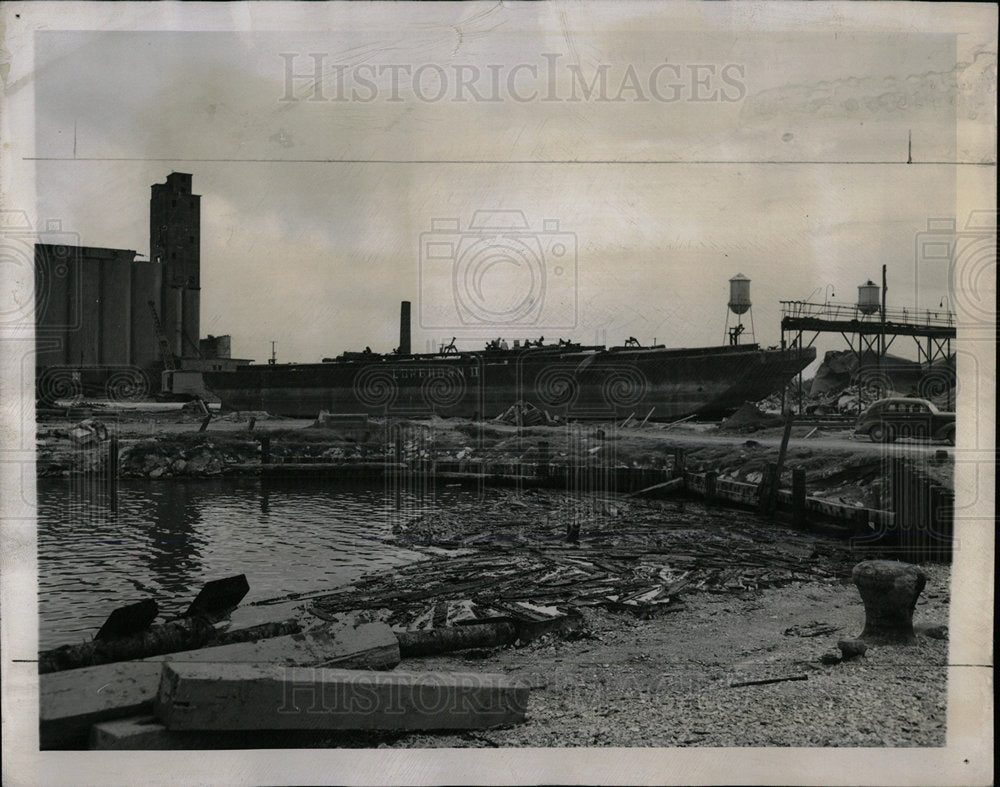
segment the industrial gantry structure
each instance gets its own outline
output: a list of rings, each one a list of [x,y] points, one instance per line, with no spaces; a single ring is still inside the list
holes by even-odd
[[[898,309],[886,309],[886,269],[884,265],[882,288],[870,281],[859,287],[858,301],[855,305],[821,304],[802,301],[782,301],[782,347],[811,346],[820,333],[836,333],[841,335],[858,360],[857,388],[859,410],[861,403],[860,388],[876,389],[880,395],[886,395],[891,388],[886,362],[886,354],[898,336],[908,336],[915,340],[919,365],[925,374],[932,371],[934,364],[953,361],[952,342],[956,337],[955,314],[943,308],[939,311]],[[932,386],[948,392],[948,407],[951,408],[950,389],[954,382],[954,373],[946,369],[944,373],[951,379],[932,379]],[[804,344],[805,336],[810,333],[812,337]],[[801,411],[801,376],[800,372],[800,407]],[[867,359],[868,369],[862,369]]]

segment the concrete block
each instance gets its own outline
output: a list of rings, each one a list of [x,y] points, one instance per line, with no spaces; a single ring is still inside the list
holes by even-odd
[[[162,664],[148,662],[125,662],[40,675],[39,721],[40,725],[40,748],[45,749],[73,747],[85,743],[91,726],[102,721],[147,713],[152,709],[157,692]]]
[[[170,730],[234,731],[239,730],[394,730],[477,729],[524,721],[529,689],[501,675],[464,673],[393,673],[266,665],[187,663],[165,663],[154,714]]]
[[[378,622],[355,627],[342,626],[310,633],[282,636],[256,642],[238,643],[155,656],[145,660],[124,662],[44,674],[40,676],[40,740],[42,749],[74,747],[85,743],[91,727],[100,722],[150,713],[159,685],[163,662],[264,663],[293,666],[332,665],[370,669],[389,669],[400,662],[398,641],[389,627]]]
[[[99,750],[158,750],[199,748],[196,738],[204,739],[203,735],[179,733],[171,733],[151,715],[102,722],[93,726],[90,736],[90,749]]]

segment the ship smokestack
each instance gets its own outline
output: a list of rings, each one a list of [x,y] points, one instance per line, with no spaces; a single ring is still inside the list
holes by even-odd
[[[400,324],[400,328],[399,351],[400,355],[407,355],[411,354],[411,303],[408,301],[401,301]]]

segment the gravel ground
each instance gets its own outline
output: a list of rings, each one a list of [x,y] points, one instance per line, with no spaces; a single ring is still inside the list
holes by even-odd
[[[919,634],[914,645],[873,647],[861,658],[831,666],[818,663],[823,652],[836,649],[836,640],[856,636],[864,625],[864,610],[855,587],[842,580],[802,583],[738,596],[697,594],[687,598],[687,609],[645,621],[602,611],[585,611],[590,635],[573,641],[542,640],[523,646],[494,651],[408,660],[399,669],[504,673],[532,685],[526,724],[471,733],[344,737],[318,741],[321,746],[435,747],[700,746],[788,746],[921,747],[945,745],[947,640],[927,636],[926,629],[947,624],[949,568],[925,565],[930,579],[913,616]],[[804,674],[807,680],[731,688],[732,682]],[[785,635],[784,630],[795,627],[807,631],[814,622],[838,629],[820,636]]]

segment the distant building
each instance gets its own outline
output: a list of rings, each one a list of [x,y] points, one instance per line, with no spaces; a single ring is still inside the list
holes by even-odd
[[[162,272],[159,297],[160,317],[163,329],[174,355],[178,357],[195,356],[199,353],[200,303],[200,196],[192,194],[192,174],[173,172],[168,175],[165,183],[152,185],[150,208],[150,261],[159,265]]]
[[[205,359],[227,359],[231,358],[231,335],[214,336],[210,334],[207,338],[199,339],[200,356]]]
[[[145,368],[156,362],[156,342],[154,336],[151,349],[143,334],[143,326],[133,318],[138,307],[133,292],[141,299],[141,308],[148,312],[146,302],[151,296],[155,273],[149,263],[135,262],[135,250],[43,244],[35,244],[36,366],[58,366],[134,365]]]
[[[160,390],[163,354],[153,314],[159,319],[163,337],[175,361],[183,368],[212,371],[234,368],[252,361],[231,358],[231,336],[200,338],[200,196],[192,194],[192,174],[171,172],[164,183],[152,185],[150,204],[150,260],[137,260],[133,250],[50,244],[35,244],[36,372],[38,398],[50,401],[82,394],[136,400]]]

